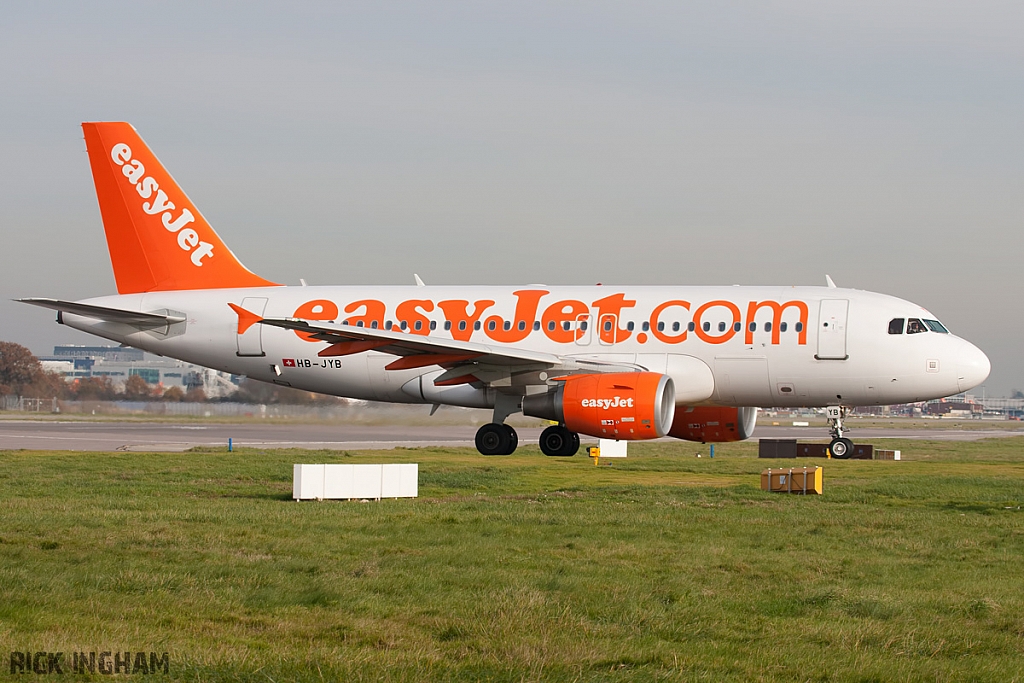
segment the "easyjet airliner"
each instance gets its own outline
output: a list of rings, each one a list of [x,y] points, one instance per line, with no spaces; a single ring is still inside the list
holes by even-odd
[[[129,346],[262,381],[356,399],[493,409],[493,421],[477,431],[476,446],[485,455],[511,454],[519,439],[505,419],[518,412],[556,422],[541,433],[540,448],[547,456],[571,456],[579,450],[579,435],[641,441],[666,436],[709,443],[750,438],[759,406],[827,407],[834,457],[848,457],[852,447],[843,422],[849,407],[921,401],[965,391],[983,382],[990,372],[989,360],[977,347],[948,331],[932,313],[908,301],[865,291],[828,287],[423,286],[351,287],[281,286],[257,276],[240,263],[128,123],[84,123],[84,133],[118,294],[76,302],[36,298],[24,302],[56,310],[58,322]]]

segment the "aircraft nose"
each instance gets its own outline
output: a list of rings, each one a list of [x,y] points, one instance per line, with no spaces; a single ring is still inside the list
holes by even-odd
[[[979,349],[971,343],[964,341],[963,346],[958,355],[957,361],[958,379],[958,388],[962,393],[983,383],[990,374],[991,365],[987,356]]]

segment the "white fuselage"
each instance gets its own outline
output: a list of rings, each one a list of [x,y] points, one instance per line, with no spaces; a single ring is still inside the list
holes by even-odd
[[[985,380],[990,366],[983,353],[964,339],[946,333],[890,334],[887,329],[892,318],[935,319],[924,308],[897,298],[858,290],[818,287],[684,287],[544,286],[492,286],[282,287],[155,292],[89,299],[90,304],[140,312],[181,314],[187,320],[168,329],[144,330],[65,313],[62,320],[69,326],[144,350],[247,377],[338,396],[392,402],[449,402],[412,393],[407,385],[422,375],[439,373],[439,367],[389,371],[383,368],[396,356],[373,351],[332,358],[319,358],[325,342],[303,340],[296,332],[258,324],[239,334],[239,317],[227,304],[234,303],[265,318],[294,318],[396,329],[405,323],[405,332],[629,364],[665,372],[666,357],[683,356],[703,362],[713,377],[713,387],[689,402],[731,406],[801,406],[894,404],[938,398],[964,391]],[[465,398],[465,393],[453,392],[451,404],[489,406]],[[680,396],[686,396],[685,377],[674,377]]]

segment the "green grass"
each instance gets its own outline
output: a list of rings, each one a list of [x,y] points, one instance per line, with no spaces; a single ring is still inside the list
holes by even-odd
[[[705,445],[632,444],[628,460],[597,468],[586,458],[544,458],[532,447],[506,458],[485,458],[465,449],[420,449],[383,452],[205,451],[180,454],[0,452],[0,646],[12,650],[168,650],[172,679],[214,681],[357,680],[521,680],[1021,681],[1024,673],[1024,438],[1014,437],[969,443],[889,441],[910,459],[902,462],[758,461],[755,443],[719,445],[712,461]],[[420,499],[374,502],[291,502],[292,462],[420,462]],[[826,493],[821,497],[762,493],[758,473],[768,466],[824,465]]]

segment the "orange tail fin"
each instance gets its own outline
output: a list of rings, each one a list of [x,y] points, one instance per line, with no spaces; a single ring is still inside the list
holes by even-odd
[[[83,123],[86,143],[118,292],[122,294],[155,291],[275,286],[246,269],[221,240],[149,149],[132,126],[122,122]]]

